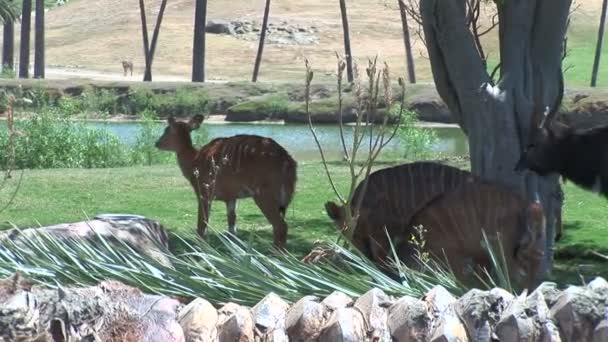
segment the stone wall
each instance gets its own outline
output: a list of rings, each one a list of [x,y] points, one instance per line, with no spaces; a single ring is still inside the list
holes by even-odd
[[[128,341],[372,341],[585,341],[593,342],[608,341],[608,283],[602,278],[597,278],[586,286],[572,286],[560,291],[554,283],[542,283],[533,293],[514,296],[499,287],[488,292],[474,289],[457,299],[438,285],[421,298],[408,297],[393,298],[374,288],[356,299],[339,292],[335,292],[323,299],[312,296],[305,296],[295,303],[288,303],[271,292],[254,307],[245,307],[231,302],[217,308],[202,298],[196,298],[186,305],[168,297],[149,295],[115,281],[105,281],[94,287],[49,289],[32,286],[16,274],[0,282],[0,335],[4,340],[43,341],[65,341],[69,338],[79,340]]]

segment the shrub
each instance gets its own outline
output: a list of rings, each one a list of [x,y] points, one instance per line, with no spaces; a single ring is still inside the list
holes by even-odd
[[[418,121],[416,113],[412,111],[403,109],[404,110],[396,137],[400,143],[403,149],[403,158],[412,160],[428,158],[431,154],[431,146],[437,142],[437,134],[432,130],[417,126]],[[400,109],[398,104],[390,109],[390,115],[398,115]]]
[[[126,164],[126,159],[124,154],[125,146],[120,143],[118,138],[105,130],[88,128],[82,124],[70,121],[58,111],[50,109],[45,109],[32,116],[16,120],[16,126],[20,133],[15,142],[17,168],[59,168],[82,167],[111,167],[122,166]],[[0,131],[0,150],[6,150],[8,142],[8,135],[6,131]],[[0,167],[6,168],[8,162],[6,154],[0,154]]]
[[[199,89],[182,87],[176,89],[175,93],[156,93],[150,89],[146,88],[136,88],[129,96],[130,107],[129,111],[134,114],[138,115],[145,111],[159,113],[163,115],[190,116],[197,114],[205,114],[208,110],[209,99],[206,93],[203,89]]]
[[[83,92],[80,97],[83,103],[84,108],[89,112],[104,116],[117,113],[118,101],[118,96],[113,90],[107,89],[100,89],[86,88]]]

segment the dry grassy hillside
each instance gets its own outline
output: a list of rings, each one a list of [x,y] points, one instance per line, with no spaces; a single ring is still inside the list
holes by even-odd
[[[122,58],[129,57],[135,61],[135,79],[140,79],[143,68],[143,58],[138,5],[136,1],[106,0],[73,0],[66,5],[49,11],[47,15],[47,63],[53,67],[67,67],[77,65],[84,69],[116,73],[122,72],[120,62]],[[266,45],[261,75],[261,80],[287,80],[300,79],[303,74],[303,57],[309,58],[315,70],[333,71],[335,62],[334,51],[343,52],[340,13],[337,1],[312,0],[305,1],[282,0],[273,2],[271,9],[271,23],[286,20],[290,23],[314,25],[319,29],[319,43],[311,45]],[[395,9],[398,1],[380,0],[348,0],[352,36],[353,52],[360,60],[378,54],[382,59],[388,61],[396,72],[405,73],[399,12]],[[191,70],[192,36],[194,0],[170,0],[167,7],[154,63],[154,74],[159,75],[172,75],[188,79]],[[230,36],[209,34],[207,44],[207,74],[209,79],[223,79],[238,80],[249,79],[258,42],[241,40]],[[246,19],[260,21],[265,0],[210,0],[207,19]],[[575,15],[572,30],[582,32],[571,39],[570,46],[576,46],[578,38],[588,45],[594,41],[588,35],[595,35],[601,0],[577,0],[580,7]],[[417,70],[419,81],[430,81],[429,66],[420,42],[416,39],[417,57]],[[161,0],[148,0],[148,23],[150,32]],[[489,37],[489,50],[493,51],[493,37]],[[490,58],[496,60],[496,52],[491,52]],[[390,4],[392,8],[386,8],[385,3]],[[318,78],[325,73],[317,72]]]

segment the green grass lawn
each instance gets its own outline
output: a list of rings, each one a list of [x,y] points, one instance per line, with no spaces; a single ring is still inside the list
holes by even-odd
[[[129,213],[143,215],[160,221],[172,232],[179,232],[180,236],[195,234],[196,206],[194,195],[176,165],[118,168],[112,169],[58,169],[25,171],[20,189],[12,204],[0,216],[0,229],[6,229],[13,224],[19,227],[25,227],[78,221],[100,213]],[[591,250],[608,255],[608,202],[597,196],[579,189],[569,183],[565,185],[566,199],[564,217],[564,236],[558,245],[554,277],[561,282],[580,283],[579,270],[586,279],[594,275],[608,274],[608,262],[592,256]],[[290,228],[288,238],[288,250],[299,256],[307,254],[317,239],[334,240],[339,237],[326,213],[323,204],[334,197],[321,163],[317,161],[299,161],[297,192],[287,214],[287,220]],[[250,198],[239,201],[237,224],[240,238],[259,246],[258,238],[272,242],[272,229]],[[214,202],[210,223],[219,232],[226,231],[226,210],[222,202]],[[338,187],[346,189],[347,168],[339,162],[332,162],[330,169],[336,177]],[[1,207],[18,179],[16,174],[10,185],[0,193]],[[386,167],[390,162],[379,163],[378,167]]]

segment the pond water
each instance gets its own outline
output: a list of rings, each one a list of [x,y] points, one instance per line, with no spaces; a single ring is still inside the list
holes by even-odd
[[[304,124],[254,124],[232,123],[222,123],[220,124],[208,124],[204,125],[210,139],[218,137],[231,136],[237,134],[253,134],[270,137],[274,139],[291,153],[297,160],[318,159],[319,155],[317,147],[308,126]],[[436,132],[438,140],[432,147],[432,153],[449,156],[468,154],[468,145],[464,134],[458,127],[424,127]],[[326,155],[330,159],[340,158],[342,154],[339,129],[338,125],[315,125],[315,130]],[[88,126],[105,129],[115,134],[125,143],[133,144],[142,126],[138,123],[134,122],[117,123],[113,122],[88,122]],[[403,155],[404,148],[400,140],[395,138],[384,148],[383,155]],[[353,128],[348,125],[345,134],[347,144],[352,144]],[[158,129],[159,136],[164,128],[165,124],[158,122]]]

